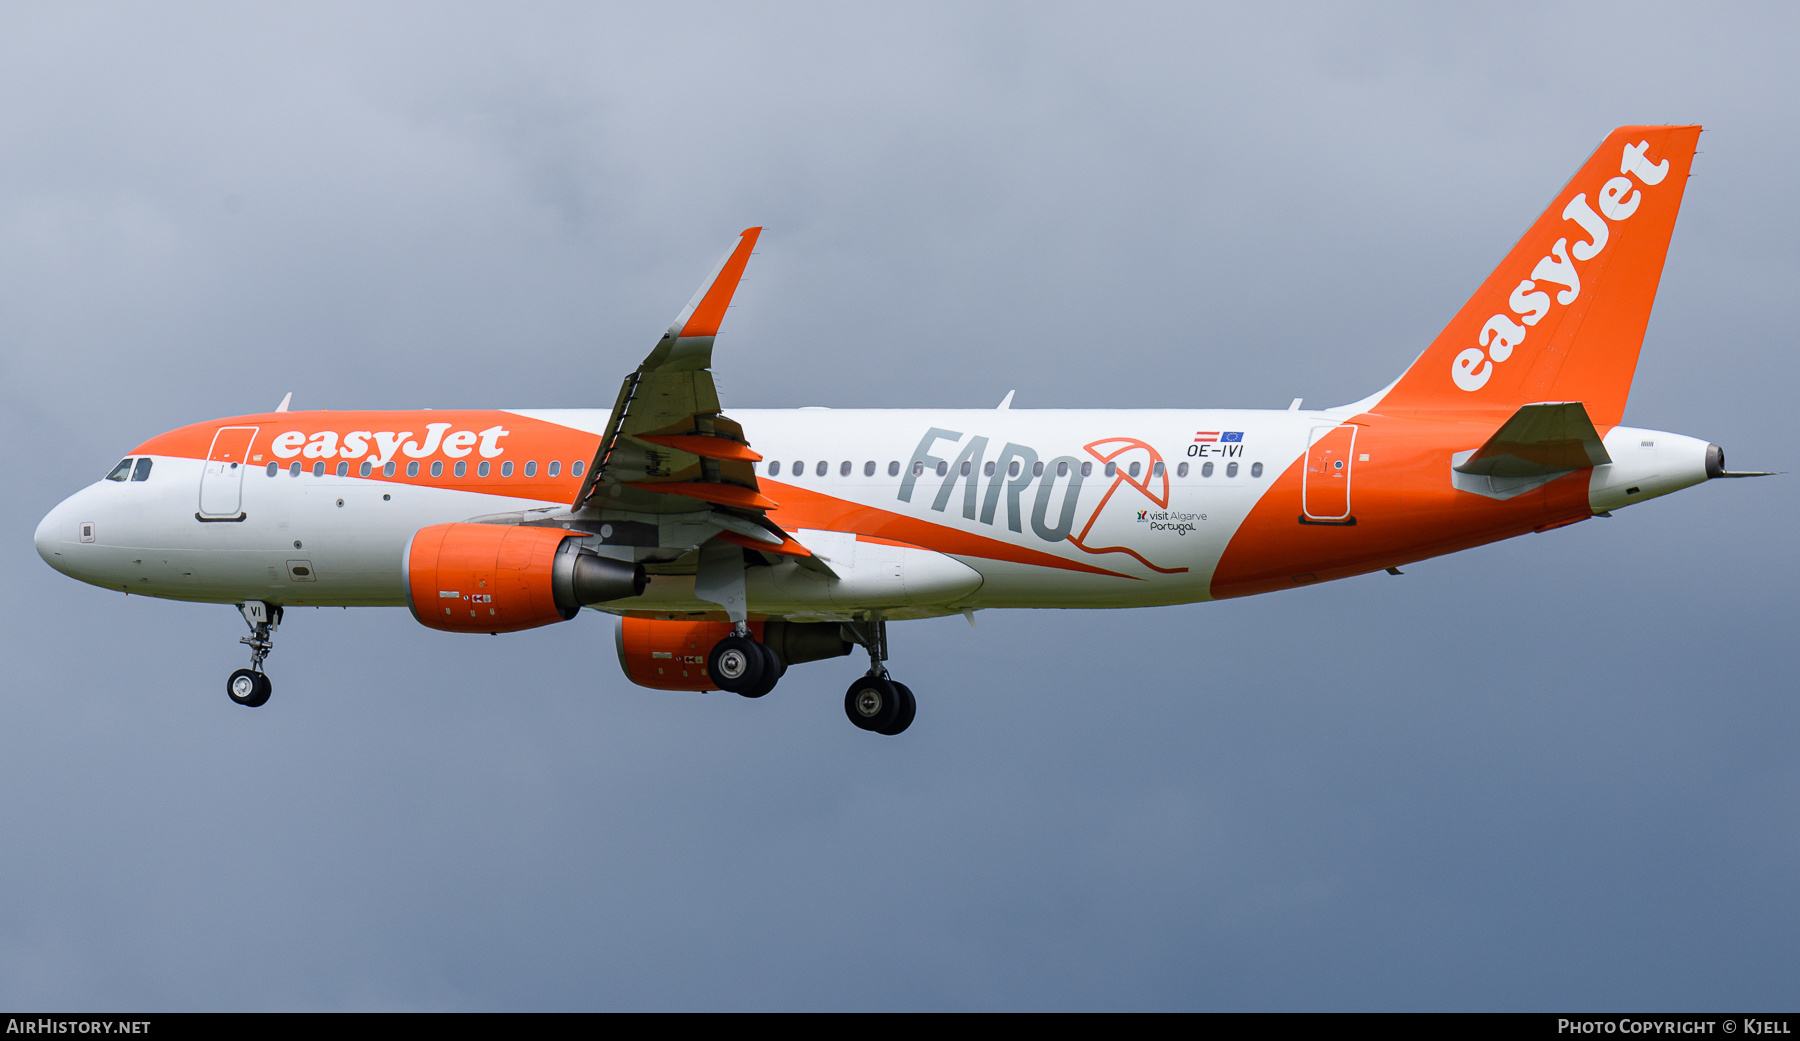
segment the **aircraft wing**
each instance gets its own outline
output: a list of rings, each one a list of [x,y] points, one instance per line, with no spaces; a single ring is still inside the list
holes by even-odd
[[[710,368],[713,342],[762,228],[747,228],[637,369],[625,378],[595,455],[572,506],[577,514],[589,509],[653,514],[688,513],[709,509],[725,540],[765,552],[808,558],[813,555],[767,518],[766,511],[778,505],[761,493],[753,465],[763,458],[751,449],[741,425],[723,414]]]

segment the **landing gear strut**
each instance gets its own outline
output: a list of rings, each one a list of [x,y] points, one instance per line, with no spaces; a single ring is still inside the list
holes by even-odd
[[[267,702],[272,691],[272,683],[262,670],[263,662],[272,649],[272,633],[279,627],[283,612],[282,607],[259,601],[249,601],[238,606],[252,633],[238,641],[251,648],[252,668],[235,670],[227,680],[227,693],[233,702],[249,707],[259,707]]]
[[[849,623],[845,626],[868,651],[870,658],[869,672],[851,684],[845,695],[845,712],[851,723],[859,728],[889,736],[899,735],[910,726],[916,714],[916,701],[909,687],[890,678],[884,663],[887,657],[886,621],[872,613],[867,622]]]

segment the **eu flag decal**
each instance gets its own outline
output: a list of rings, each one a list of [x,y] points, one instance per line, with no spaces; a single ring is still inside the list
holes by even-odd
[[[1222,433],[1219,439],[1220,443],[1242,443],[1243,439],[1243,432],[1239,431],[1235,432],[1230,431]]]

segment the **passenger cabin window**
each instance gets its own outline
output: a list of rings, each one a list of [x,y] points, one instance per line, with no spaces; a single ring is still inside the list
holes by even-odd
[[[1208,461],[1201,466],[1201,477],[1212,477],[1214,470],[1214,462]]]
[[[559,476],[561,467],[559,461],[552,461],[548,463],[547,472],[547,476],[551,477],[555,477]]]
[[[1251,474],[1252,478],[1260,478],[1263,474],[1264,468],[1263,463],[1259,462],[1252,463]]]
[[[279,470],[279,464],[273,461],[267,464],[266,471],[267,476],[271,477],[275,477]],[[367,475],[368,464],[364,463],[364,475]]]
[[[1233,478],[1238,475],[1239,465],[1237,462],[1229,462],[1226,468],[1226,477]]]
[[[790,473],[795,477],[800,477],[805,475],[805,466],[804,461],[797,460],[791,465]]]
[[[994,461],[987,461],[984,466],[984,476],[991,477],[995,474],[995,465]]]
[[[840,476],[847,476],[851,474],[853,464],[848,460],[844,460],[840,465]]]
[[[1017,478],[1021,470],[1021,462],[1018,460],[1014,460],[1009,464],[1008,471],[1008,476]]]
[[[1067,477],[1069,470],[1069,463],[1066,461],[1057,461],[1056,477]]]
[[[131,479],[133,481],[146,481],[150,475],[153,459],[144,457],[137,460]]]
[[[466,476],[467,468],[466,461],[457,461],[454,466],[454,476],[460,478]]]
[[[1152,477],[1157,478],[1164,476],[1165,470],[1165,464],[1159,461],[1153,464],[1152,471]]]
[[[418,476],[419,472],[419,462],[408,462],[406,474],[409,478]]]
[[[1040,461],[1038,462],[1034,462],[1032,472],[1034,477],[1041,476],[1044,471],[1044,463]]]
[[[571,466],[571,476],[576,477],[580,477],[584,474],[585,461],[581,460],[575,460]],[[461,475],[459,469],[459,476]]]
[[[537,472],[537,462],[534,460],[526,463],[524,469],[524,476],[529,477],[535,477]]]
[[[430,473],[432,477],[437,478],[442,476],[443,468],[442,461],[433,461],[430,468]]]
[[[1092,470],[1092,462],[1083,462],[1081,465],[1080,472],[1083,477],[1091,476]]]
[[[972,461],[965,460],[961,464],[959,472],[961,476],[967,476],[971,474],[972,470]]]
[[[313,464],[312,471],[313,476],[320,477],[324,476],[325,466],[324,461],[318,461]]]
[[[510,461],[504,461],[501,466],[501,477],[511,477],[514,469],[514,464]]]
[[[389,461],[383,465],[382,471],[383,477],[392,477],[396,474],[397,463],[393,461]]]
[[[1128,472],[1130,477],[1135,478],[1140,475],[1141,467],[1141,463],[1135,461],[1129,464]]]
[[[298,477],[301,472],[302,464],[299,460],[295,460],[290,464],[289,473],[291,477]]]
[[[1187,462],[1182,462],[1178,465],[1176,473],[1178,477],[1188,477],[1190,467]]]
[[[123,482],[128,480],[134,460],[130,458],[125,458],[107,475],[106,480]]]
[[[948,463],[944,461],[937,462],[936,470],[937,476],[945,476],[948,472]]]
[[[772,477],[779,476],[781,472],[782,466],[780,460],[770,461],[768,468],[768,475]]]
[[[359,471],[359,476],[365,478],[370,477],[372,470],[372,464],[365,460],[360,464]]]
[[[336,468],[335,475],[341,478],[348,476],[349,468],[348,462],[339,462]]]
[[[828,468],[828,463],[824,460],[820,460],[815,467],[816,476],[822,477],[826,475]]]
[[[490,463],[487,461],[483,461],[478,464],[477,473],[478,477],[488,477],[490,472]]]
[[[864,473],[865,477],[872,477],[876,471],[876,463],[871,460],[864,463]]]
[[[889,462],[888,469],[888,476],[893,477],[898,476],[900,471],[900,465],[897,460]]]
[[[1117,472],[1117,464],[1112,462],[1106,462],[1104,469],[1104,476],[1109,477],[1115,476]]]
[[[915,460],[912,465],[911,474],[916,477],[922,475],[924,470],[924,465],[923,461]]]

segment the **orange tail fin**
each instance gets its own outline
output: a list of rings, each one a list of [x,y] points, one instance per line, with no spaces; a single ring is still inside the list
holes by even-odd
[[[1545,401],[1582,401],[1595,424],[1608,428],[1621,420],[1700,130],[1699,126],[1632,126],[1615,129],[1421,357],[1371,409],[1385,414],[1467,412],[1509,414],[1522,404]]]

